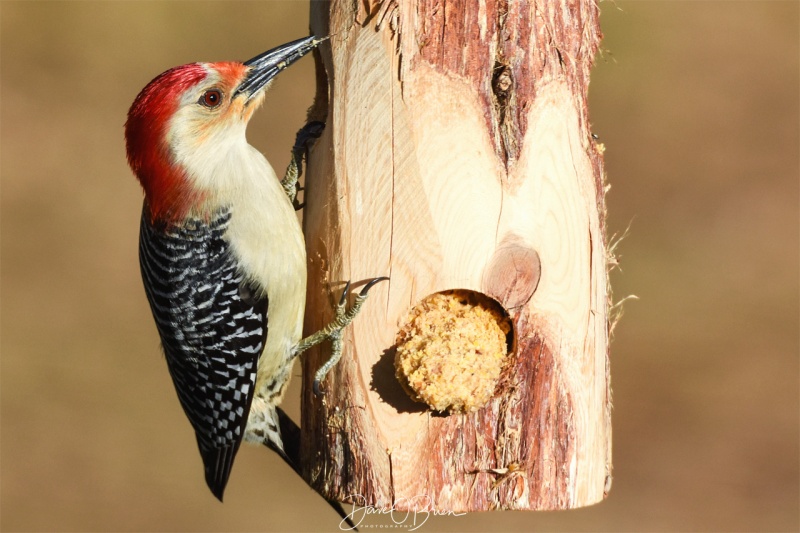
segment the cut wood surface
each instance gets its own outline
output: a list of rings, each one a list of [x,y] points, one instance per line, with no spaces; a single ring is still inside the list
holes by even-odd
[[[374,287],[362,311],[344,335],[344,357],[323,383],[323,399],[310,392],[314,372],[330,353],[326,344],[304,358],[302,461],[305,477],[327,497],[381,508],[474,511],[494,509],[564,509],[601,502],[611,480],[610,398],[608,366],[608,319],[602,147],[592,140],[586,105],[589,71],[600,40],[597,5],[589,0],[505,0],[312,2],[312,32],[333,37],[318,57],[319,93],[310,117],[328,124],[309,157],[304,220],[309,266],[306,332],[317,330],[331,319],[333,304],[347,279],[357,285],[380,275],[391,279]],[[414,306],[431,294],[452,289],[468,289],[494,297],[510,315],[514,327],[512,359],[487,406],[471,413],[437,413],[410,399],[395,377],[394,360],[398,330]]]

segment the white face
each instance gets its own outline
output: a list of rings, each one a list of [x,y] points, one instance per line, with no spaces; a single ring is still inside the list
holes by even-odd
[[[239,64],[204,64],[208,75],[202,82],[186,90],[181,98],[178,109],[169,122],[166,139],[175,163],[184,168],[193,186],[211,201],[235,189],[246,176],[242,176],[242,153],[251,150],[246,140],[246,127],[253,113],[263,101],[265,88],[249,99],[243,94],[235,95],[235,90],[246,73],[246,68]]]

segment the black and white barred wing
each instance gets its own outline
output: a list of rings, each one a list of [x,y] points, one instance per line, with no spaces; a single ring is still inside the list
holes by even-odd
[[[181,404],[195,431],[205,466],[206,480],[213,493],[221,500],[237,452],[243,436],[254,392],[258,360],[264,346],[267,324],[267,300],[254,300],[251,289],[244,284],[223,235],[231,218],[229,212],[220,214],[212,221],[191,220],[184,227],[163,229],[154,227],[143,214],[140,235],[140,265],[147,295],[161,339],[169,369]]]

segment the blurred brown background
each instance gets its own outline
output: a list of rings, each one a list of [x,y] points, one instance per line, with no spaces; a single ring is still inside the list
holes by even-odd
[[[612,345],[615,481],[608,501],[591,508],[559,513],[486,513],[460,517],[431,517],[420,531],[642,531],[799,530],[798,512],[799,263],[800,85],[800,8],[797,2],[616,2],[603,2],[604,53],[595,70],[591,88],[593,128],[607,147],[609,233],[631,232],[618,247],[622,269],[611,277],[617,299],[633,293]],[[140,88],[165,68],[190,61],[242,59],[307,33],[308,4],[300,1],[230,2],[3,2],[0,6],[0,126],[2,189],[0,524],[3,530],[126,531],[338,531],[336,516],[266,449],[242,448],[222,506],[207,492],[193,435],[176,401],[141,286],[136,257],[141,192],[125,163],[122,127],[127,109]],[[282,171],[294,134],[313,98],[313,61],[305,59],[278,79],[265,110],[256,115],[249,138]],[[362,532],[392,523],[386,518],[372,518]],[[298,416],[296,380],[289,412]]]

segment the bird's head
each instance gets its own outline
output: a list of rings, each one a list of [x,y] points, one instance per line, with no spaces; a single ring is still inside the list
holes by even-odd
[[[263,101],[266,89],[277,74],[319,45],[324,39],[309,37],[279,46],[244,62],[193,63],[172,68],[153,79],[138,95],[130,108],[125,126],[126,147],[128,162],[143,187],[151,220],[167,222],[178,220],[186,216],[192,208],[202,202],[205,195],[213,191],[213,184],[209,182],[215,165],[224,165],[231,149],[246,145],[245,128],[254,111]]]

